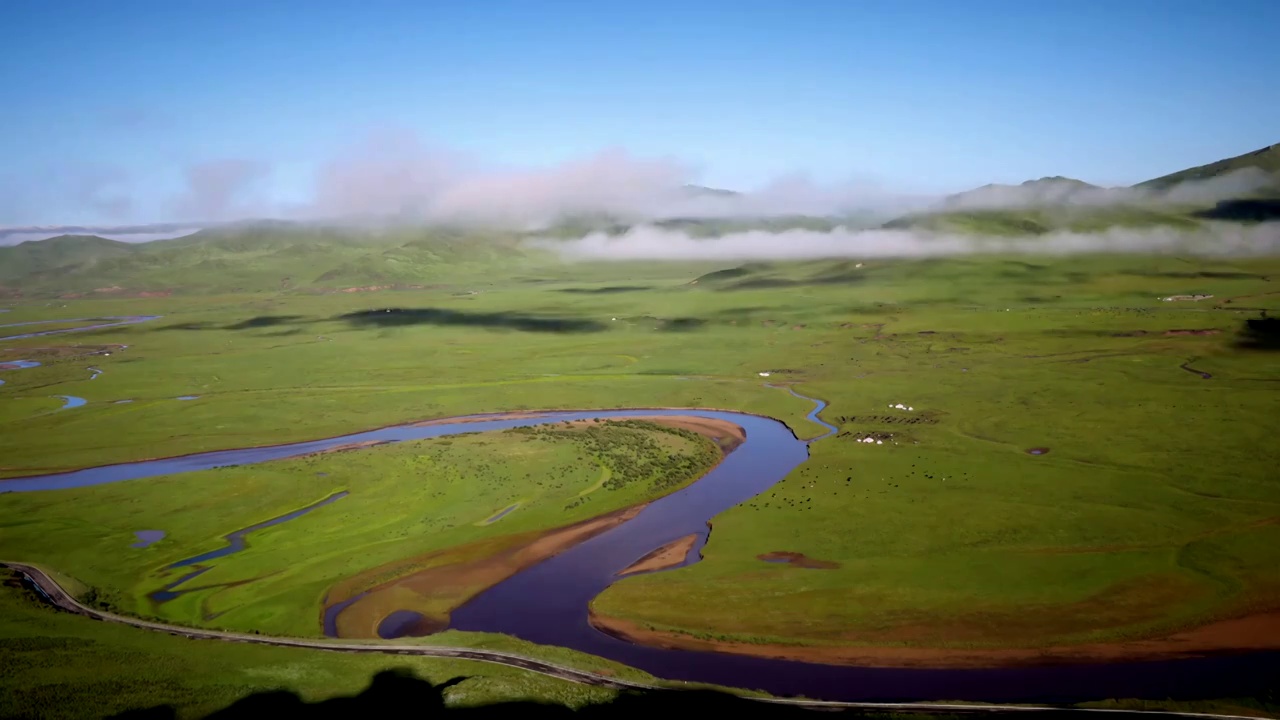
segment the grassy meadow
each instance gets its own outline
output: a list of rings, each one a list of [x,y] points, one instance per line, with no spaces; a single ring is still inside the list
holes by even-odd
[[[550,264],[420,289],[320,294],[288,291],[154,298],[13,300],[3,322],[155,313],[164,317],[142,325],[3,343],[0,359],[41,359],[41,368],[0,372],[0,478],[200,451],[318,438],[393,424],[469,413],[561,408],[717,407],[773,416],[808,438],[822,430],[804,419],[809,404],[765,385],[758,371],[830,404],[821,416],[842,431],[811,446],[811,460],[764,494],[715,518],[704,561],[683,569],[624,579],[596,599],[596,611],[673,633],[749,642],[947,647],[1028,647],[1151,636],[1280,604],[1280,453],[1275,444],[1280,353],[1254,347],[1239,334],[1247,319],[1280,310],[1279,259],[1227,260],[1109,255],[1066,257],[986,257],[866,262]],[[341,579],[403,560],[564,525],[641,501],[658,491],[648,482],[606,490],[600,463],[575,444],[494,432],[64,491],[0,494],[0,557],[44,563],[93,588],[116,608],[191,624],[285,634],[316,635],[322,598]],[[208,588],[151,608],[144,596],[163,582],[163,565],[223,545],[222,535],[344,490],[352,494],[295,520],[252,534],[247,551],[219,560],[191,586]],[[839,567],[817,570],[757,560],[772,551],[798,552]],[[50,347],[129,345],[108,357],[55,356]],[[129,549],[134,530],[165,529],[167,538],[146,549]],[[55,394],[85,397],[88,405],[61,412]],[[1166,302],[1162,297],[1195,292],[1212,299]],[[482,521],[518,501],[519,508],[489,526]]]
[[[467,678],[445,691],[446,707],[467,707],[501,702],[532,701],[575,707],[608,702],[616,696],[612,690],[588,687],[497,665],[449,659],[327,653],[312,650],[190,640],[51,611],[32,594],[4,586],[0,594],[0,717],[83,718],[90,707],[101,717],[143,708],[170,706],[183,718],[203,717],[251,694],[286,690],[311,703],[362,692],[379,671],[404,668],[437,686],[453,678]]]
[[[104,608],[183,624],[277,635],[313,636],[321,634],[320,614],[334,585],[362,573],[368,579],[330,601],[340,600],[421,568],[410,560],[426,555],[428,565],[445,565],[529,542],[548,529],[577,522],[649,500],[703,474],[719,456],[709,441],[695,435],[608,424],[597,428],[572,428],[541,435],[509,432],[478,433],[334,452],[278,461],[67,490],[3,495],[4,558],[20,556],[70,574],[94,589],[93,601]],[[168,565],[227,545],[222,536],[343,492],[350,494],[297,518],[250,533],[245,551],[171,570]],[[448,610],[484,588],[471,582],[442,596],[400,597],[399,609],[418,609],[447,621]],[[173,589],[181,595],[164,602],[152,602],[147,595],[205,565],[210,569]],[[144,548],[131,547],[139,530],[163,530],[166,537]],[[595,447],[587,446],[588,431],[604,439]],[[678,470],[671,459],[689,460]]]

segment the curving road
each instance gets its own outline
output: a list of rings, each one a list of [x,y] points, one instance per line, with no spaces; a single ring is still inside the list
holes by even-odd
[[[31,564],[4,561],[0,565],[22,574],[45,600],[56,607],[81,616],[189,638],[288,647],[296,647],[336,652],[390,654],[460,659],[504,665],[579,684],[619,690],[670,690],[671,686],[661,686],[619,679],[570,668],[513,653],[491,650],[438,646],[331,642],[296,638],[276,637],[192,628],[137,619],[84,606],[43,570]],[[915,712],[982,713],[1045,711],[1083,713],[1103,713],[1149,717],[1159,716],[1216,720],[1258,720],[1253,717],[1223,714],[1054,707],[1047,706],[922,703],[872,703],[815,701],[780,698],[743,697],[761,702],[819,709],[857,708],[870,710]]]

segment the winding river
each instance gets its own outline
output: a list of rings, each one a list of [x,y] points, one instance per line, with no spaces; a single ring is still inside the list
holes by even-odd
[[[163,317],[158,315],[142,315],[138,316],[110,316],[64,320],[43,320],[4,324],[0,324],[0,329],[60,323],[91,322],[95,324],[83,326],[0,336],[0,342],[72,333],[107,329],[146,322]],[[41,362],[22,360],[0,362],[0,370],[25,369],[40,366]],[[64,410],[84,406],[88,401],[77,396],[55,395],[65,403],[57,410]],[[90,380],[95,380],[103,374],[103,370],[89,366]],[[0,378],[0,386],[6,382]]]
[[[316,441],[195,454],[0,481],[2,489],[20,492],[57,490],[293,457],[355,443],[402,441],[593,418],[621,418],[640,415],[692,416],[730,421],[746,429],[746,441],[699,481],[651,503],[633,519],[490,587],[452,613],[452,629],[509,634],[539,643],[567,647],[625,663],[665,678],[765,690],[776,695],[847,701],[962,700],[997,702],[1071,702],[1116,697],[1171,698],[1230,697],[1252,692],[1280,669],[1280,653],[1256,653],[1169,661],[981,669],[909,669],[838,666],[729,654],[685,651],[638,645],[601,633],[588,623],[589,602],[617,579],[616,573],[661,545],[692,533],[699,537],[683,564],[698,562],[710,518],[768,489],[808,458],[808,445],[782,423],[766,417],[711,410],[630,410],[546,412],[514,418],[481,414],[433,425],[403,425]],[[389,635],[414,623],[408,611],[396,611],[384,625]],[[824,405],[817,400],[809,418],[833,432],[835,428],[816,417]],[[323,625],[331,634],[338,607],[334,607]],[[236,551],[230,546],[214,554]]]

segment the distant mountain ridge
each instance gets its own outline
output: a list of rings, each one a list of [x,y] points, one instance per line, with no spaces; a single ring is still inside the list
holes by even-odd
[[[70,232],[51,238],[0,247],[0,296],[73,296],[96,293],[288,291],[314,292],[411,286],[443,282],[472,282],[521,270],[533,273],[542,262],[555,262],[554,254],[524,244],[529,237],[574,239],[593,232],[623,234],[640,222],[598,214],[566,217],[554,226],[521,231],[492,228],[296,221],[261,219],[211,225],[186,236],[128,243],[65,227]],[[1251,223],[1280,219],[1280,185],[1272,195],[1257,191],[1255,180],[1280,177],[1280,144],[1156,178],[1129,188],[1104,188],[1073,178],[1052,175],[1014,185],[992,184],[947,197],[935,210],[892,219],[850,216],[674,217],[642,222],[703,239],[750,231],[776,233],[791,230],[829,232],[837,228],[875,228],[995,236],[1034,236],[1062,230],[1085,233],[1120,227],[1194,229],[1208,221]],[[1174,191],[1209,183],[1241,194],[1220,201]],[[742,195],[730,190],[691,185],[683,189],[692,196],[732,198]],[[192,228],[173,223],[128,228],[139,233]],[[33,228],[6,228],[2,232],[30,232]],[[1242,176],[1250,183],[1221,183]]]
[[[1072,178],[1055,176],[1026,181],[1019,185],[991,184],[946,197],[934,209],[897,218],[883,225],[888,229],[909,229],[1004,236],[1042,234],[1056,230],[1092,232],[1111,227],[1146,227],[1161,226],[1188,229],[1210,219],[1243,222],[1258,222],[1276,218],[1275,201],[1280,199],[1280,143],[1249,153],[1172,173],[1127,187],[1102,187]]]
[[[1023,182],[1019,185],[990,184],[968,191],[947,196],[941,205],[946,208],[959,208],[986,205],[1017,204],[1054,204],[1071,202],[1073,198],[1089,192],[1102,190],[1103,188],[1077,179],[1060,176],[1052,176]]]

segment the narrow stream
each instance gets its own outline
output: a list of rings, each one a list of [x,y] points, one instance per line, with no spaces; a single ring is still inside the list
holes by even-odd
[[[0,328],[28,326],[57,323],[90,322],[95,324],[80,327],[41,331],[0,337],[0,341],[7,341],[105,329],[141,323],[157,319],[162,316],[112,316],[55,320],[33,321],[0,325]]]

